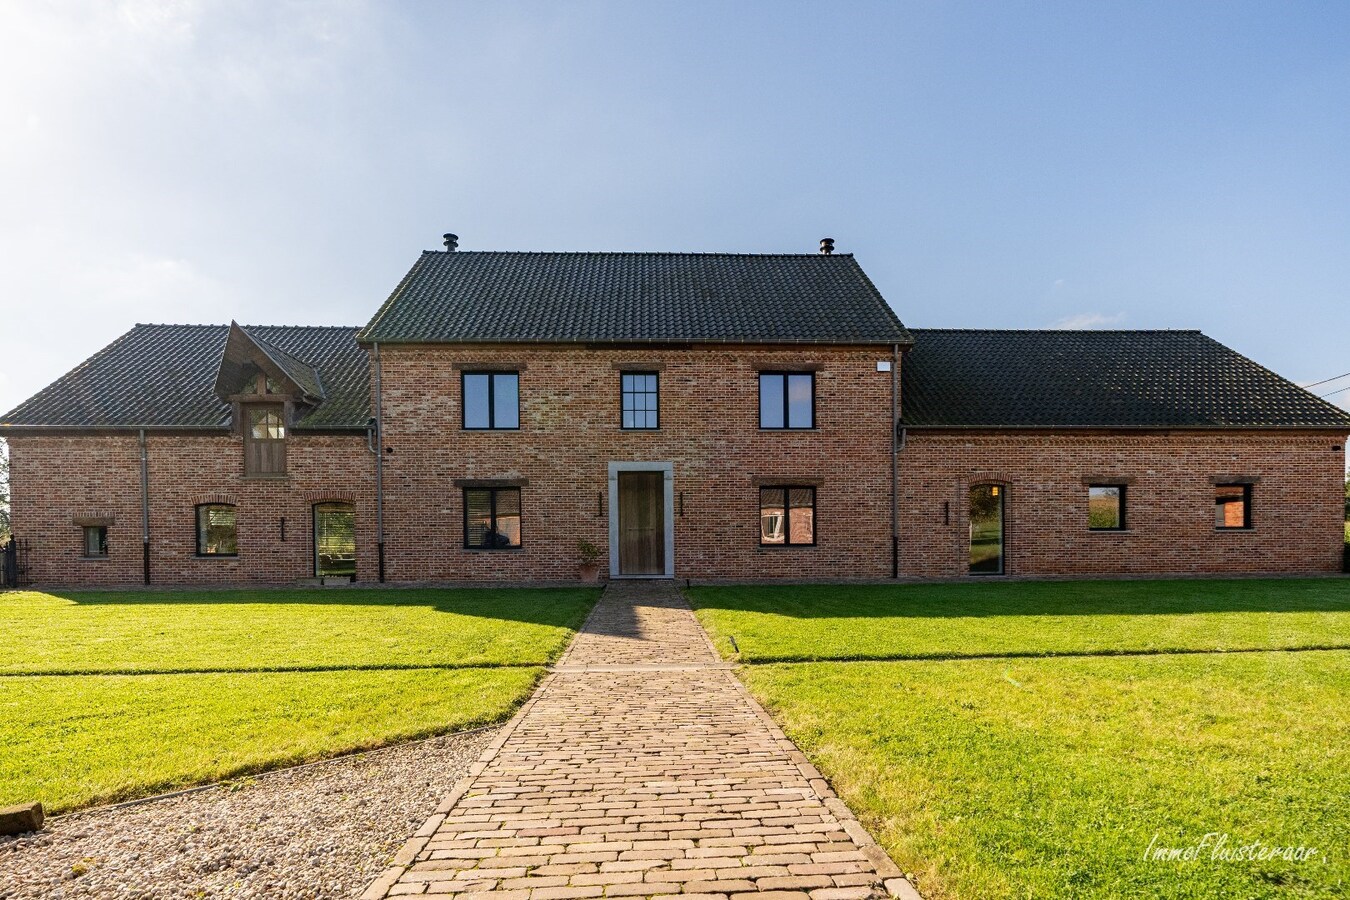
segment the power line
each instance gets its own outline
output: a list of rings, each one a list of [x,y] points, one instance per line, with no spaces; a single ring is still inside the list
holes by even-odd
[[[1350,372],[1348,372],[1343,374],[1307,385],[1303,386],[1307,389],[1325,384],[1350,376]]]
[[[1350,391],[1350,386],[1348,386],[1319,396],[1323,398],[1327,398],[1346,391]]]

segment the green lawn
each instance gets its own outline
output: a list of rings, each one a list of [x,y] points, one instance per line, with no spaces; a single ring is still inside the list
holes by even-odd
[[[89,673],[277,670],[543,664],[556,657],[599,594],[595,589],[500,589],[406,590],[345,588],[324,590],[266,590],[174,592],[0,592],[0,673]]]
[[[746,668],[747,683],[906,871],[915,872],[924,898],[1051,898],[1344,897],[1350,882],[1350,653],[1345,650],[1246,655],[790,664]],[[1228,833],[1231,844],[1306,845],[1322,854],[1303,862],[1162,862],[1143,859],[1151,840],[1164,847],[1188,847],[1209,832]]]
[[[427,735],[465,729],[505,718],[532,689],[543,669],[511,667],[486,669],[110,676],[21,676],[0,678],[0,806],[40,798],[51,812],[133,797]]]
[[[502,720],[527,697],[548,663],[557,657],[597,597],[599,590],[346,590],[0,593],[0,802],[0,806],[37,799],[56,812],[409,739]]]
[[[1006,655],[1350,647],[1350,579],[1011,582],[904,585],[828,585],[697,587],[688,591],[701,620],[725,655],[733,655],[729,638],[735,639],[742,662],[845,659],[911,659]]]
[[[738,643],[747,683],[930,899],[1075,898],[1342,897],[1350,879],[1350,651],[1294,648],[1350,645],[1350,579],[1165,581],[696,588],[688,593],[725,655]],[[1191,862],[1144,859],[1149,847],[1186,848],[1209,834],[1228,834],[1227,844],[1317,847],[1308,860],[1226,861],[1212,859],[1208,848]],[[763,663],[804,658],[822,662]],[[1238,655],[1203,651],[1246,649]]]

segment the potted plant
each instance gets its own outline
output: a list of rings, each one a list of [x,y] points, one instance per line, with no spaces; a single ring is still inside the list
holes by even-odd
[[[593,583],[598,582],[600,548],[585,539],[579,539],[577,546],[580,559],[579,570],[579,577],[582,582]]]

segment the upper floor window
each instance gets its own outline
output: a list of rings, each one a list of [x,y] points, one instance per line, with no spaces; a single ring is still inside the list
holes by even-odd
[[[626,372],[621,374],[621,398],[622,428],[627,429],[655,429],[659,427],[658,406],[658,373],[650,373]]]
[[[1091,485],[1088,489],[1088,522],[1090,530],[1121,530],[1125,528],[1125,509],[1126,487],[1122,485]]]
[[[245,386],[244,394],[258,395],[283,393],[282,387],[276,379],[259,372],[251,378]]]
[[[284,474],[286,470],[285,449],[285,428],[282,405],[246,405],[244,434],[245,454],[245,474],[251,476],[271,476]]]
[[[236,510],[233,505],[222,504],[204,504],[196,506],[196,554],[200,556],[237,556]]]
[[[519,488],[465,488],[464,493],[465,547],[472,549],[508,549],[521,547],[521,493]]]
[[[1217,484],[1215,488],[1215,529],[1251,529],[1251,506],[1252,484]]]
[[[83,526],[83,555],[88,558],[103,558],[108,556],[108,527],[99,525]]]
[[[761,372],[759,376],[760,429],[809,429],[814,427],[814,374],[809,372],[804,373],[784,372]]]
[[[463,412],[463,429],[519,429],[519,374],[515,372],[464,372],[462,378]]]

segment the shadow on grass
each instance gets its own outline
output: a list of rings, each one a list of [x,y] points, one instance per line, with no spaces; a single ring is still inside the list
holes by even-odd
[[[37,589],[32,591],[82,606],[214,606],[243,605],[348,607],[352,606],[399,607],[426,607],[439,612],[534,624],[578,628],[600,593],[599,588],[425,588],[369,589],[345,588],[289,588],[109,590],[83,591],[79,590]],[[579,601],[580,605],[565,613],[567,606]]]
[[[698,586],[685,591],[696,609],[765,614],[793,618],[947,618],[1036,616],[1180,615],[1231,612],[1350,612],[1350,579],[1334,577],[1309,579],[1277,579],[1012,582],[974,581],[967,583],[866,585]]]

